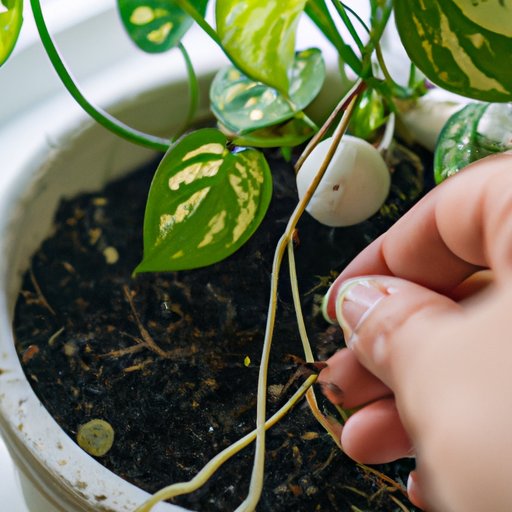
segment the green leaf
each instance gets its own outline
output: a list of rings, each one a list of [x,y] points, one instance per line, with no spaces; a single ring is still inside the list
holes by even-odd
[[[471,103],[452,115],[441,131],[436,147],[434,158],[434,174],[436,183],[440,183],[469,164],[491,154],[512,149],[512,104],[506,104]]]
[[[260,82],[255,82],[233,67],[221,70],[216,76],[211,86],[210,97],[212,111],[222,125],[234,134],[241,135],[256,130],[281,123],[295,116],[297,112],[303,110],[319,93],[325,78],[325,66],[320,50],[316,49],[309,49],[297,53],[295,59],[291,74],[290,100],[276,90]]]
[[[346,44],[341,36],[338,28],[334,22],[327,6],[324,0],[308,0],[304,11],[319,28],[325,36],[333,45],[337,50],[342,60],[347,64],[359,75],[361,71],[361,62],[350,45]]]
[[[487,1],[461,0],[426,1],[420,0],[394,0],[395,14],[398,30],[403,43],[411,59],[431,81],[446,89],[465,96],[485,101],[501,102],[512,100],[512,67],[508,63],[512,46],[512,0],[499,0]]]
[[[272,193],[272,181],[269,167],[263,155],[257,150],[240,150],[232,153],[226,148],[227,138],[216,129],[207,128],[199,130],[180,139],[165,155],[157,170],[150,189],[144,220],[144,258],[134,272],[168,271],[197,268],[209,265],[224,259],[243,245],[255,231],[266,213]]]
[[[14,48],[20,32],[23,20],[23,0],[0,0],[0,65],[2,65],[8,58]]]
[[[368,88],[359,96],[359,101],[350,121],[349,130],[352,135],[366,140],[371,142],[375,139],[379,129],[387,121],[387,115],[384,103],[383,98],[379,92],[373,88]]]
[[[192,18],[187,14],[172,0],[118,0],[118,6],[123,24],[130,37],[139,48],[149,53],[158,53],[166,51],[178,45],[181,40],[193,23]],[[195,8],[204,16],[208,0],[190,0]]]
[[[319,130],[311,121],[307,120],[302,116],[299,116],[279,125],[269,127],[254,131],[233,139],[233,143],[239,146],[248,146],[261,148],[286,147],[295,147],[312,137]]]
[[[393,9],[393,0],[370,0],[371,7],[370,22],[370,37],[375,43],[379,42],[381,38],[390,16]]]
[[[289,87],[289,73],[294,62],[295,38],[298,21],[307,0],[287,0],[273,1],[251,0],[216,0],[216,13],[217,31],[225,49],[234,63],[242,72],[258,82],[262,82],[274,88],[287,96]]]

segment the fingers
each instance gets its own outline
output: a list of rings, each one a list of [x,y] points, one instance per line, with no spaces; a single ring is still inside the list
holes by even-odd
[[[410,474],[408,479],[407,486],[407,491],[410,501],[417,507],[421,509],[427,509],[427,504],[423,495],[424,494],[418,472],[414,469]]]
[[[377,464],[389,462],[411,455],[412,451],[412,445],[402,425],[393,398],[386,398],[372,403],[350,416],[343,428],[341,436],[341,443],[345,452],[353,459],[366,464]]]
[[[462,309],[458,304],[444,296],[410,282],[388,276],[377,276],[369,278],[347,281],[337,297],[332,297],[335,303],[336,317],[344,332],[346,342],[360,363],[392,390],[401,382],[402,372],[407,369],[421,351],[421,344],[426,341],[426,333],[443,318],[461,314]],[[328,362],[331,372],[335,372],[333,365]]]
[[[323,392],[331,402],[349,409],[360,406],[392,394],[391,390],[359,363],[353,352],[347,349],[342,349],[333,356],[327,361],[328,367],[321,371],[318,382],[321,386]]]
[[[391,275],[406,279],[441,293],[447,294],[469,276],[481,268],[492,268],[499,271],[512,268],[512,154],[502,154],[483,159],[469,166],[465,170],[434,189],[383,235],[364,250],[341,274],[332,287],[334,295],[346,279],[364,275]],[[327,315],[333,320],[332,303],[327,303]]]

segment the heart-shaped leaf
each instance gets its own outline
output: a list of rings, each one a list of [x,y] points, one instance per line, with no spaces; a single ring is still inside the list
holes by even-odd
[[[118,6],[123,24],[130,37],[138,47],[149,53],[158,53],[166,51],[176,46],[181,40],[193,22],[192,18],[187,14],[172,0],[118,0]],[[208,0],[190,0],[196,9],[204,16]]]
[[[20,32],[23,20],[23,0],[0,0],[0,65],[2,65],[8,58],[14,48]]]
[[[150,189],[144,220],[144,258],[134,272],[183,270],[206,266],[224,259],[243,245],[255,231],[266,213],[272,193],[272,180],[270,170],[264,156],[258,151],[249,149],[232,152],[226,148],[227,138],[218,130],[206,128],[185,136],[168,150],[157,170]]]
[[[512,0],[499,0],[477,2],[472,0],[449,0],[437,1],[411,0],[395,0],[395,14],[398,30],[403,43],[411,59],[431,81],[446,89],[465,96],[485,101],[500,102],[512,100],[512,69],[507,60],[510,55],[512,46]]]
[[[256,130],[281,123],[291,118],[298,112],[304,109],[317,95],[320,91],[325,78],[325,66],[320,49],[309,49],[297,53],[295,59],[291,74],[290,99],[286,98],[276,90],[260,82],[255,82],[233,67],[221,70],[216,76],[210,88],[211,109],[221,124],[234,134],[241,135]]]
[[[251,0],[216,0],[216,13],[217,31],[225,49],[235,64],[242,72],[258,82],[262,82],[274,88],[287,96],[289,87],[289,72],[294,63],[295,41],[296,31],[299,18],[306,4],[306,0],[287,0],[273,1]]]
[[[261,148],[286,147],[295,147],[312,137],[319,129],[310,121],[302,117],[298,117],[285,122],[281,124],[257,130],[243,135],[234,139],[233,143],[239,146],[248,146]]]

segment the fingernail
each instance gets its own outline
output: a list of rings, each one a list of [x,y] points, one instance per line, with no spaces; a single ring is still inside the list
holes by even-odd
[[[422,510],[426,509],[426,504],[422,496],[421,487],[418,481],[418,475],[416,470],[413,470],[409,475],[407,483],[407,491],[409,499],[416,507]]]
[[[342,328],[344,333],[346,344],[350,347],[355,340],[354,333],[369,313],[388,293],[379,283],[372,279],[354,279],[346,282],[340,289],[336,299],[335,307],[337,320]]]
[[[324,319],[331,324],[335,325],[338,323],[335,317],[333,318],[329,313],[329,308],[328,308],[330,297],[332,293],[334,286],[331,286],[325,295],[324,295],[322,303],[322,308],[321,308]]]
[[[331,395],[337,398],[337,399],[341,399],[344,395],[344,393],[342,389],[337,385],[331,382],[327,381],[328,382],[322,381],[317,381],[317,383],[320,387],[324,393]]]

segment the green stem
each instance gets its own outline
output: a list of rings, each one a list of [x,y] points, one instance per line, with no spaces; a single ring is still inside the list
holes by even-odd
[[[359,36],[349,17],[345,8],[344,4],[338,0],[331,0],[334,6],[341,18],[344,24],[348,30],[351,36],[358,47],[361,53],[363,53],[365,46]]]
[[[366,23],[365,22],[357,12],[349,6],[343,3],[341,3],[344,9],[354,16],[356,19],[368,34],[370,34],[370,30]]]
[[[209,23],[205,19],[203,15],[191,4],[189,0],[176,0],[176,2],[182,10],[184,10],[200,27],[225,53],[222,43],[217,33]]]
[[[42,43],[51,62],[59,77],[68,91],[78,104],[95,120],[104,127],[115,134],[133,143],[153,149],[165,152],[169,148],[171,141],[167,139],[147,134],[131,128],[101,109],[92,105],[84,96],[74,81],[71,75],[67,69],[55,45],[46,25],[39,0],[30,0],[31,5],[35,21]]]
[[[385,62],[384,55],[383,57],[382,49],[380,44],[376,44],[375,49],[377,60],[379,64],[379,66],[383,74],[385,79],[389,84],[393,86],[396,84],[389,71]]]
[[[361,73],[361,61],[356,54],[351,46],[345,43],[339,32],[338,28],[334,22],[324,0],[307,1],[304,11],[322,32],[327,39],[331,42],[338,52],[342,60],[358,75]]]
[[[182,129],[178,131],[176,138],[185,131],[195,118],[199,103],[199,82],[189,54],[184,45],[180,42],[177,46],[181,52],[184,59],[188,77],[189,89],[188,87],[189,95],[189,106],[186,118]]]

